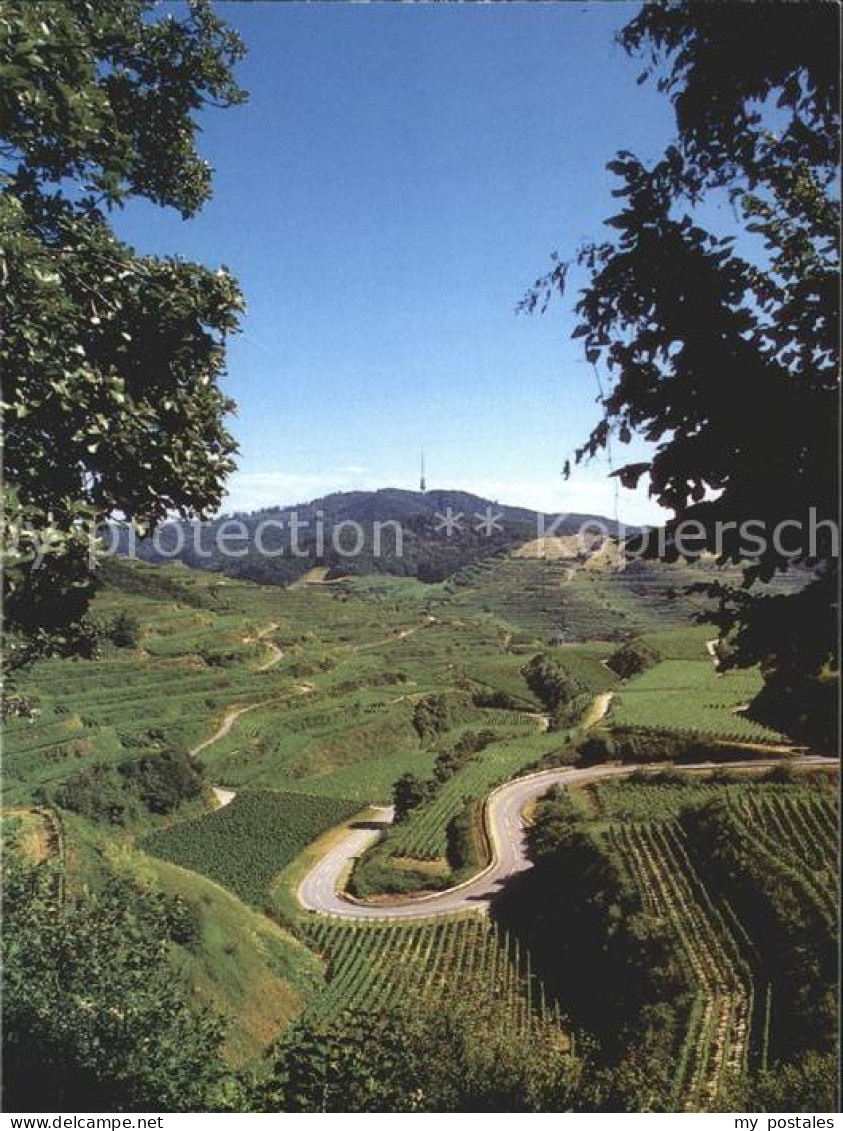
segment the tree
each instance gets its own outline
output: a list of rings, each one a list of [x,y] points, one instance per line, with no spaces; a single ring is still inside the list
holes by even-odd
[[[582,693],[584,689],[562,666],[546,653],[541,653],[534,656],[522,670],[522,674],[529,688],[550,712],[555,712]]]
[[[141,624],[139,618],[132,614],[125,611],[120,611],[113,616],[106,627],[106,635],[110,642],[119,648],[136,648],[141,636]]]
[[[273,1068],[255,1101],[256,1110],[296,1112],[335,1112],[550,1111],[571,1110],[581,1085],[582,1062],[569,1051],[557,1028],[536,1029],[516,1035],[507,1002],[491,1000],[486,985],[480,984],[440,1005],[414,1001],[412,1007],[352,1012],[330,1021],[302,1022],[284,1035],[273,1051]]]
[[[431,783],[420,778],[411,772],[407,772],[397,779],[393,787],[393,800],[396,822],[404,820],[412,810],[423,804],[430,797]]]
[[[444,695],[427,695],[417,702],[413,714],[413,725],[423,742],[430,739],[448,729],[450,722],[450,714],[448,708],[448,701]]]
[[[673,0],[647,3],[618,36],[625,50],[648,59],[642,81],[654,75],[675,109],[677,138],[651,168],[626,150],[607,166],[619,179],[620,212],[606,221],[617,237],[582,249],[576,261],[588,278],[576,306],[586,359],[603,371],[602,418],[575,456],[577,462],[637,433],[656,446],[652,458],[622,466],[615,473],[627,487],[646,477],[652,496],[675,513],[668,534],[690,519],[701,524],[696,552],[706,548],[745,566],[747,590],[736,593],[714,585],[721,630],[734,633],[733,664],[763,663],[767,689],[755,709],[769,719],[775,701],[778,726],[787,720],[792,731],[824,741],[836,733],[835,695],[825,693],[828,671],[836,667],[837,437],[838,216],[836,179],[839,159],[838,20],[834,6],[766,0],[763,4],[717,4]],[[772,604],[750,587],[798,564],[815,575],[802,591]],[[571,264],[560,259],[524,299],[524,309],[544,308],[553,292],[563,290]],[[738,221],[726,236],[704,229],[698,205],[729,198]],[[749,520],[766,532],[766,545],[751,554],[741,524]],[[786,549],[770,536],[783,521],[800,523]],[[791,708],[807,696],[823,713],[801,721]],[[809,507],[820,533],[812,546]],[[671,553],[693,556],[675,544]]]
[[[660,656],[659,652],[640,637],[628,641],[612,654],[606,662],[607,666],[624,680],[644,671],[658,663]]]
[[[100,895],[79,894],[62,899],[58,879],[47,866],[29,866],[6,854],[4,893],[3,1098],[5,1111],[186,1111],[207,1110],[219,1104],[225,1072],[220,1056],[222,1025],[217,1017],[194,1010],[174,977],[167,951],[169,938],[185,930],[181,922],[170,923],[174,911],[139,891],[114,885]]]
[[[72,651],[93,590],[93,533],[108,516],[121,516],[146,528],[173,512],[183,516],[202,514],[218,506],[236,446],[223,418],[233,406],[218,386],[225,364],[225,339],[235,328],[244,303],[230,273],[178,259],[142,255],[116,237],[108,214],[134,196],[192,217],[210,195],[211,169],[196,151],[197,113],[204,105],[232,106],[245,98],[231,72],[243,53],[243,45],[203,0],[192,2],[185,17],[153,20],[153,0],[64,0],[4,0],[0,34],[0,246],[3,400],[6,446],[4,532],[7,626],[57,651]]]

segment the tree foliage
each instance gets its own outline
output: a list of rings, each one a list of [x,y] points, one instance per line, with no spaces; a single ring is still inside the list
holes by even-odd
[[[177,209],[184,218],[194,215],[210,195],[211,169],[196,151],[197,112],[207,105],[231,106],[245,97],[231,75],[243,45],[203,0],[191,4],[185,16],[152,19],[152,0],[66,0],[4,0],[0,22],[0,278],[0,315],[4,328],[0,359],[4,375],[6,608],[9,625],[29,632],[65,630],[68,648],[91,595],[91,533],[104,518],[118,513],[146,528],[169,513],[202,514],[218,505],[236,446],[223,420],[233,406],[218,385],[225,366],[225,337],[235,330],[243,299],[231,274],[173,257],[142,255],[116,236],[108,214],[133,197]]]
[[[393,803],[395,811],[395,821],[400,822],[406,819],[412,811],[427,801],[431,796],[434,783],[408,771],[401,775],[395,782],[393,786]]]
[[[260,1111],[325,1112],[557,1111],[570,1109],[580,1085],[582,1066],[553,1032],[529,1032],[514,1040],[502,1002],[492,1002],[480,987],[447,1002],[447,1007],[415,1001],[412,1008],[395,1008],[378,1012],[351,1012],[331,1021],[303,1022],[285,1035],[274,1051],[272,1072],[255,1107]]]
[[[181,909],[116,885],[99,895],[81,893],[63,901],[57,877],[44,865],[33,868],[7,857],[4,891],[4,1109],[14,1111],[206,1111],[218,1105],[225,1072],[220,1058],[221,1024],[212,1014],[195,1012],[175,979],[167,953],[169,939],[184,935]]]
[[[624,644],[610,656],[607,662],[607,666],[624,680],[644,671],[655,665],[661,658],[658,651],[641,638],[634,638]]]
[[[737,600],[720,591],[723,629],[738,627],[734,663],[764,662],[772,694],[781,704],[785,689],[807,694],[835,655],[836,548],[830,523],[837,517],[838,163],[839,159],[838,20],[834,6],[769,1],[755,5],[673,0],[647,3],[618,36],[624,49],[646,60],[641,82],[653,77],[675,107],[677,138],[650,166],[626,150],[607,166],[617,178],[620,210],[606,221],[615,238],[583,247],[577,261],[588,277],[576,306],[586,358],[605,373],[601,419],[576,455],[577,462],[638,433],[654,446],[651,459],[626,464],[614,472],[627,487],[649,479],[650,494],[676,515],[668,530],[688,519],[701,523],[698,546],[719,551],[723,560],[747,561],[747,585],[799,563],[817,574],[801,596],[796,638],[789,624],[768,628],[780,610],[747,593]],[[524,299],[524,309],[544,308],[553,292],[563,289],[572,264],[559,260]],[[727,235],[704,227],[702,204],[729,200],[736,222]],[[789,529],[787,547],[769,537],[778,523],[799,521],[802,534]],[[766,545],[756,550],[739,527],[746,521],[759,523],[748,536],[767,530]],[[823,737],[835,729],[827,713],[814,730]],[[820,530],[814,545],[808,534],[811,507]]]
[[[585,691],[584,687],[559,663],[546,653],[538,653],[522,668],[522,674],[529,688],[550,712],[556,712]]]

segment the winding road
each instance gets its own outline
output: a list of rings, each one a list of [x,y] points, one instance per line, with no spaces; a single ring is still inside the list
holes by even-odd
[[[642,767],[636,764],[603,764],[585,768],[544,771],[510,781],[489,794],[485,810],[486,826],[492,847],[492,863],[473,878],[454,888],[420,897],[377,903],[362,903],[342,892],[343,884],[356,858],[375,842],[394,817],[391,809],[374,810],[373,819],[352,825],[346,835],[327,851],[302,880],[297,893],[300,904],[308,911],[351,919],[414,919],[474,910],[486,911],[508,880],[532,866],[527,854],[525,828],[522,814],[527,805],[556,785],[581,785],[588,782],[628,776]],[[781,757],[728,763],[728,769],[762,770],[781,764]],[[837,764],[832,759],[811,755],[791,759],[791,763],[801,766]],[[683,771],[701,771],[722,768],[722,764],[707,762],[680,766]]]

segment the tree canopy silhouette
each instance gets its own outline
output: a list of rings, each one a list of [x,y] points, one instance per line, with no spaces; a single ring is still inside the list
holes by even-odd
[[[651,495],[674,513],[668,535],[682,522],[697,521],[701,537],[695,547],[745,564],[746,588],[736,592],[714,585],[720,626],[732,636],[726,663],[762,663],[767,683],[753,709],[796,735],[831,742],[836,731],[836,620],[837,412],[839,91],[837,74],[838,14],[832,5],[767,1],[758,5],[678,2],[646,4],[618,36],[623,48],[646,61],[639,82],[654,79],[675,107],[676,139],[652,166],[623,150],[607,166],[617,178],[620,210],[606,221],[615,238],[582,247],[574,264],[556,256],[552,269],[526,294],[523,310],[544,309],[576,266],[588,275],[575,307],[587,359],[605,373],[601,419],[575,455],[576,463],[638,434],[655,446],[651,459],[626,464],[614,472],[626,487],[648,479]],[[812,582],[791,596],[759,596],[751,586],[795,565],[811,570]],[[727,232],[704,227],[707,204],[728,200],[735,220]]]
[[[232,106],[246,97],[233,78],[233,68],[244,52],[241,41],[202,0],[190,4],[185,15],[152,19],[152,0],[65,0],[10,0],[0,27],[0,244],[0,317],[4,326],[0,355],[4,376],[6,613],[9,625],[60,650],[73,648],[91,592],[89,531],[108,516],[119,515],[148,527],[170,513],[198,515],[218,505],[236,446],[223,421],[232,405],[218,386],[225,364],[225,337],[236,329],[243,299],[231,274],[177,258],[142,255],[116,236],[108,215],[133,197],[192,216],[210,196],[212,170],[196,151],[197,113],[205,105]]]

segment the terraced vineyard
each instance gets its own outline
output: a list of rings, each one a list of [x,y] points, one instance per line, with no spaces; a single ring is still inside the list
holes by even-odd
[[[469,994],[503,1003],[511,1020],[512,1038],[537,1024],[555,1032],[557,1040],[567,1042],[561,1030],[558,1010],[547,1007],[540,987],[531,976],[527,958],[518,952],[518,946],[481,916],[474,915],[403,924],[385,921],[351,925],[324,919],[309,921],[304,935],[328,963],[328,985],[310,1008],[316,1016],[328,1016],[346,1009],[377,1010],[415,998],[441,1002],[444,1009],[449,998]]]
[[[751,972],[719,907],[686,854],[681,828],[673,821],[650,824],[626,824],[614,827],[611,838],[634,872],[647,911],[675,934],[688,981],[695,991],[674,1079],[674,1104],[688,1111],[708,1110],[722,1087],[735,1080],[747,1066],[754,990]]]
[[[530,966],[530,950],[483,917],[451,914],[438,920],[341,922],[303,914],[295,902],[293,877],[324,834],[371,805],[390,804],[396,779],[409,772],[428,789],[439,755],[455,756],[465,735],[489,732],[477,747],[468,743],[420,804],[363,858],[359,895],[443,888],[477,865],[476,808],[494,787],[553,754],[561,763],[577,758],[582,730],[556,731],[522,672],[535,653],[546,650],[593,697],[614,691],[613,709],[601,728],[617,724],[755,741],[779,738],[734,713],[758,688],[755,674],[719,675],[705,650],[707,630],[681,623],[678,604],[659,613],[655,586],[643,593],[644,577],[580,570],[570,577],[570,564],[502,558],[480,564],[456,582],[426,587],[408,578],[364,578],[274,590],[183,569],[120,565],[117,585],[105,588],[94,607],[97,616],[127,613],[141,625],[135,647],[108,646],[94,661],[50,660],[34,666],[23,689],[36,702],[34,717],[13,719],[6,728],[6,801],[28,812],[57,807],[75,886],[102,884],[112,871],[194,904],[194,941],[180,950],[180,972],[201,999],[236,1017],[235,1056],[253,1056],[302,1010],[326,1023],[342,1011],[458,997],[504,1005],[507,1034],[530,1032],[568,1047],[555,988],[552,1006]],[[727,865],[710,866],[720,840],[694,837],[694,817],[720,803],[723,841],[753,848],[746,883],[761,888],[768,873],[795,895],[793,905],[823,941],[834,927],[835,805],[823,789],[676,775],[675,771],[566,793],[566,820],[591,824],[624,864],[645,913],[670,935],[686,987],[669,1034],[673,1108],[700,1110],[714,1105],[721,1088],[775,1055],[790,1055],[787,980],[773,970],[758,923],[744,923],[724,882]],[[605,665],[623,633],[639,631],[664,659],[624,685]],[[256,933],[254,916],[268,908],[301,935],[309,952],[276,925]],[[214,813],[210,784],[238,791],[232,804]],[[176,776],[143,793],[160,764]],[[245,985],[240,956],[268,992]],[[93,794],[105,802],[100,812],[85,806]],[[575,643],[578,632],[608,637]],[[792,945],[785,932],[776,954]]]
[[[710,659],[665,660],[631,680],[614,697],[610,719],[613,724],[645,730],[668,730],[690,735],[749,742],[782,742],[782,736],[772,729],[743,717],[740,712],[758,693],[762,683],[760,674],[752,671],[718,673]]]
[[[447,849],[447,826],[468,800],[480,800],[486,797],[492,788],[514,776],[525,767],[537,761],[545,754],[562,746],[566,736],[559,732],[548,734],[534,734],[522,738],[495,743],[481,752],[478,757],[448,780],[431,801],[415,810],[405,822],[397,826],[389,839],[395,853],[422,859],[435,859],[445,857]]]
[[[754,833],[772,845],[776,852],[800,863],[826,885],[834,883],[839,850],[837,812],[832,800],[826,797],[809,794],[796,796],[781,796],[780,790],[765,793],[745,792],[740,796],[739,806],[741,814]]]
[[[776,983],[775,947],[767,933],[798,930],[789,920],[800,906],[813,931],[823,931],[833,957],[836,934],[836,884],[838,853],[837,808],[832,779],[816,778],[806,785],[742,779],[726,783],[713,776],[674,775],[663,783],[661,774],[649,774],[637,781],[599,783],[559,796],[556,806],[573,825],[594,823],[637,886],[644,911],[673,935],[690,995],[682,1041],[675,1051],[672,1110],[709,1111],[723,1089],[728,1089],[748,1070],[766,1067],[772,1046],[787,1048],[791,1023],[785,1015],[791,990]],[[783,896],[784,921],[762,917],[774,914],[775,902],[754,905],[754,910],[733,899],[723,877],[735,875],[736,861],[748,854],[771,879],[773,893],[788,885],[793,893]],[[722,807],[731,823],[718,825],[720,838],[728,836],[735,852],[725,870],[709,858],[718,851],[710,831],[688,836],[713,805]]]
[[[756,849],[792,872],[804,894],[815,904],[820,914],[830,924],[835,924],[838,915],[837,884],[839,853],[838,825],[835,806],[829,798],[806,796],[777,796],[775,792],[758,794],[746,793],[732,800],[733,815],[746,839],[751,840]]]

